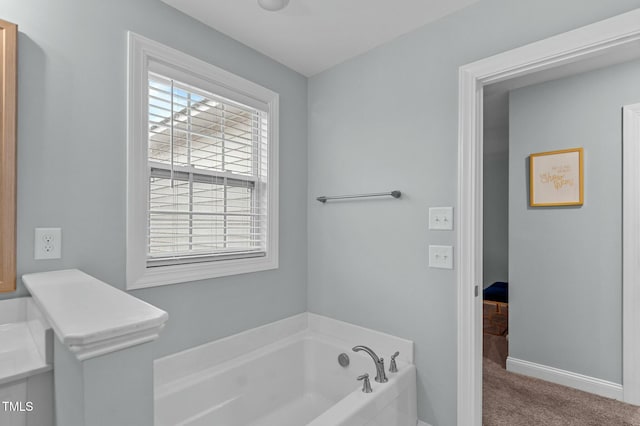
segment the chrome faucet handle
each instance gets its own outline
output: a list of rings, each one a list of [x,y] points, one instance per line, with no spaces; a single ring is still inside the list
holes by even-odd
[[[359,381],[363,380],[363,385],[362,392],[367,393],[372,393],[372,389],[369,378],[369,375],[370,374],[366,373],[356,378]]]
[[[395,373],[399,371],[398,370],[395,358],[399,355],[399,352],[397,350],[391,357],[389,372]]]

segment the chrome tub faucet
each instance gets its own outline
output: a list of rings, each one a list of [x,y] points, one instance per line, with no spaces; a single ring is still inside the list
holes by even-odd
[[[374,362],[376,367],[376,376],[374,380],[380,383],[384,383],[388,381],[385,371],[384,364],[384,359],[376,355],[375,352],[366,346],[359,345],[352,348],[354,352],[364,351],[370,355]]]

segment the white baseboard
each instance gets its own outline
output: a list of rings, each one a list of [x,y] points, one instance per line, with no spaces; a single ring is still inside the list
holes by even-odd
[[[420,420],[418,420],[417,425],[418,426],[432,426]]]
[[[622,385],[608,381],[579,374],[519,359],[508,357],[506,367],[508,371],[541,379],[551,382],[602,396],[619,400],[623,400],[623,389]]]

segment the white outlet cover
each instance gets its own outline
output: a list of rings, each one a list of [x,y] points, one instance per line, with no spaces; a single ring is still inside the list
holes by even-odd
[[[429,230],[453,230],[453,207],[433,207],[429,209]]]
[[[35,228],[34,247],[34,260],[59,259],[61,258],[61,247],[62,243],[61,234],[61,228]]]
[[[433,268],[448,269],[453,269],[453,246],[449,246],[429,245],[429,267]]]

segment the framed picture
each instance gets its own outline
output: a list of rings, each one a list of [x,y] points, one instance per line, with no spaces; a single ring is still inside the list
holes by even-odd
[[[584,171],[583,164],[583,147],[563,150],[531,154],[530,159],[530,206],[561,206],[582,205],[584,197],[583,182]]]

